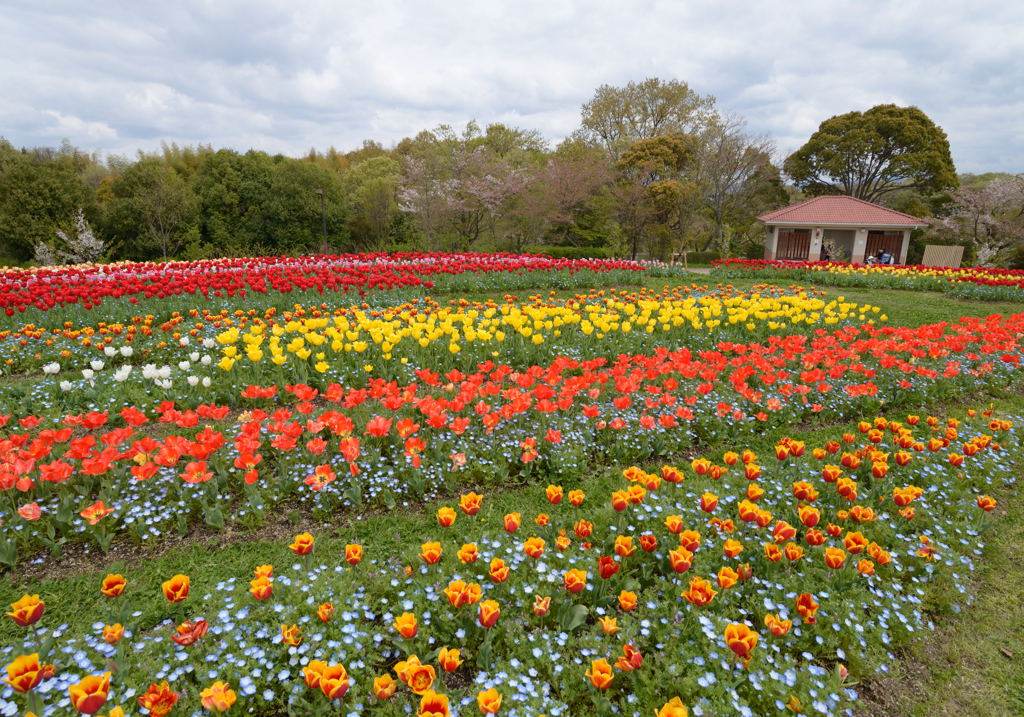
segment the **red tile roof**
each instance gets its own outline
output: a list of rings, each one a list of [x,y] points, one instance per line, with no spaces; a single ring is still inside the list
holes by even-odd
[[[822,196],[802,202],[759,216],[761,222],[773,224],[815,224],[819,225],[840,224],[867,226],[925,226],[929,221],[848,196]]]

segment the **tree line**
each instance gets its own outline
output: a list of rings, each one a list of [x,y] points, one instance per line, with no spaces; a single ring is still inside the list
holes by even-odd
[[[516,251],[539,250],[571,256],[616,256],[670,260],[687,251],[755,257],[762,255],[764,236],[755,216],[812,195],[842,193],[882,202],[920,216],[959,217],[959,183],[944,134],[920,110],[887,105],[826,120],[806,145],[783,161],[771,135],[750,133],[741,117],[719,109],[713,96],[700,96],[684,82],[653,78],[619,87],[603,85],[581,109],[580,128],[553,146],[537,130],[471,121],[463,128],[441,125],[385,147],[370,139],[353,152],[311,150],[303,157],[163,144],[161,152],[139,152],[135,158],[84,152],[66,141],[58,148],[18,149],[0,137],[0,251],[1,263],[137,260],[306,253],[324,250],[333,251],[428,250]],[[953,237],[954,219],[944,223],[950,241]]]

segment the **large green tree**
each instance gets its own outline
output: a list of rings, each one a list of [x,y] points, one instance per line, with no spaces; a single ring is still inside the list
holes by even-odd
[[[0,254],[22,261],[32,260],[38,243],[49,243],[56,239],[56,230],[73,231],[76,214],[82,209],[89,222],[96,220],[97,208],[93,191],[79,176],[79,166],[70,161],[62,161],[58,154],[50,158],[37,152],[18,151],[6,139],[0,138]]]
[[[591,101],[582,106],[581,128],[576,132],[577,136],[591,144],[601,146],[615,159],[624,151],[637,141],[675,132],[694,134],[716,123],[715,98],[710,95],[702,97],[684,82],[673,80],[664,82],[657,78],[649,78],[639,83],[630,81],[625,87],[600,86]]]
[[[959,185],[946,134],[917,107],[900,107],[891,104],[876,106],[865,112],[852,112],[825,120],[805,145],[786,159],[783,169],[808,196],[845,195],[868,201],[877,201],[894,192],[911,188],[930,194]]]

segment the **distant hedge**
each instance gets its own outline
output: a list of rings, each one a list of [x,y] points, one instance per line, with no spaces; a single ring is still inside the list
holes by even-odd
[[[548,255],[556,259],[567,259],[571,260],[586,259],[606,259],[613,258],[611,253],[608,249],[600,247],[545,246],[535,246],[526,248],[527,253]]]
[[[686,256],[688,264],[706,264],[710,265],[712,261],[715,261],[721,259],[721,253],[716,251],[705,251],[703,252],[688,252]],[[682,261],[681,255],[677,260]]]

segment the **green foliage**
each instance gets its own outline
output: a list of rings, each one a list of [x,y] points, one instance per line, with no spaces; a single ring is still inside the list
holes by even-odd
[[[863,113],[856,111],[825,120],[804,146],[786,159],[784,170],[808,196],[842,194],[871,201],[901,189],[916,189],[931,194],[959,184],[945,133],[918,108],[879,105]]]
[[[56,229],[71,230],[75,213],[82,208],[87,218],[92,221],[96,218],[97,208],[92,189],[79,177],[77,165],[64,161],[51,161],[17,150],[7,141],[0,137],[0,254],[8,255],[22,262],[32,260],[37,243],[54,241]]]
[[[568,259],[572,260],[587,259],[604,259],[611,258],[612,254],[608,249],[602,247],[588,246],[575,247],[573,246],[534,246],[526,248],[526,253],[547,255],[557,259]]]

